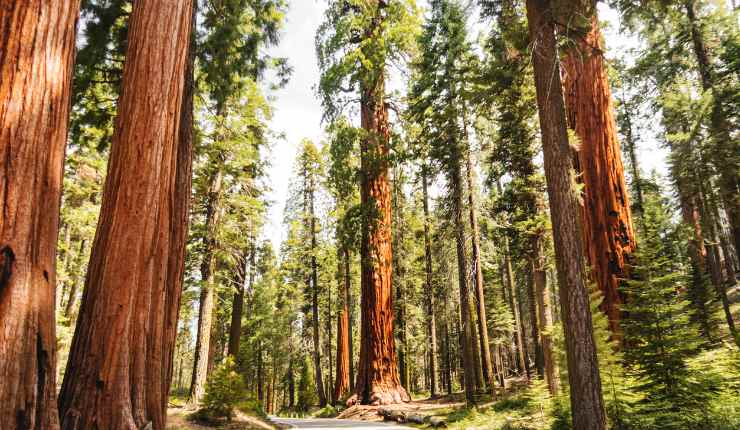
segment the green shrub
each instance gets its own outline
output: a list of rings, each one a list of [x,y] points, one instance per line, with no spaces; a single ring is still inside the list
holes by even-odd
[[[338,409],[331,405],[326,406],[315,413],[314,416],[318,418],[331,418],[336,417],[339,413]]]
[[[197,420],[206,421],[212,421],[224,418],[228,420],[232,420],[236,407],[248,401],[248,392],[242,376],[237,372],[235,363],[232,357],[227,357],[226,360],[217,367],[209,378],[206,384],[206,392],[203,401],[203,407],[192,416]]]

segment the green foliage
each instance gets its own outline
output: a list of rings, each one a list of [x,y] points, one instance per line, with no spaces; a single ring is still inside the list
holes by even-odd
[[[318,89],[323,105],[326,119],[334,119],[341,115],[349,103],[355,100],[360,92],[374,89],[385,73],[387,64],[395,62],[399,64],[405,60],[406,56],[414,47],[414,38],[418,31],[418,11],[414,0],[393,0],[377,1],[355,0],[331,0],[326,10],[325,19],[319,28],[316,37],[316,51],[320,69],[322,73]]]
[[[313,368],[308,356],[305,356],[301,363],[298,389],[297,410],[304,412],[308,412],[310,408],[318,403],[318,397],[316,392],[315,381],[313,374]]]
[[[131,0],[87,0],[82,3],[80,12],[84,23],[81,40],[76,56],[73,84],[73,107],[70,117],[70,139],[73,144],[101,150],[109,147],[112,136],[118,98],[121,86],[128,30],[128,20],[132,5]]]
[[[443,0],[431,1],[431,15],[424,24],[422,34],[418,37],[419,54],[413,63],[413,77],[409,94],[408,116],[420,129],[418,139],[428,145],[430,161],[438,168],[445,170],[449,179],[454,170],[458,169],[462,162],[462,157],[469,145],[466,125],[472,88],[472,71],[476,64],[471,45],[467,40],[466,17],[461,5],[457,1]]]
[[[286,0],[218,0],[205,2],[202,25],[204,33],[201,37],[198,52],[204,81],[207,85],[209,96],[214,102],[216,112],[220,114],[222,106],[234,95],[242,92],[249,79],[256,80],[261,78],[267,68],[276,67],[279,78],[286,80],[290,70],[285,59],[275,59],[264,55],[264,48],[278,43],[287,4]]]
[[[214,419],[225,418],[230,421],[233,417],[236,409],[239,404],[247,400],[247,392],[245,383],[241,374],[237,372],[236,365],[232,357],[227,357],[213,372],[208,379],[206,386],[206,392],[202,404],[202,408],[195,414],[195,418],[209,421]]]
[[[700,341],[696,326],[690,321],[688,304],[683,293],[687,282],[686,277],[675,264],[669,248],[665,244],[665,234],[672,229],[671,216],[660,195],[649,194],[645,201],[643,230],[641,234],[634,279],[627,281],[624,291],[629,300],[625,308],[626,316],[622,323],[625,343],[624,360],[630,373],[637,380],[632,389],[643,397],[635,402],[634,425],[638,428],[674,429],[695,428],[705,422],[708,412],[708,401],[716,388],[701,370],[689,366],[689,361],[698,354]]]

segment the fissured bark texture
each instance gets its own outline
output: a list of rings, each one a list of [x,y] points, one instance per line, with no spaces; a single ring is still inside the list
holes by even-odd
[[[79,0],[18,0],[3,2],[0,8],[0,325],[0,429],[57,429],[59,424],[56,401],[55,304],[56,273],[55,268],[63,162],[68,126],[71,82],[75,48],[76,23],[79,11]]]
[[[568,369],[573,428],[578,429],[601,430],[606,428],[606,420],[588,294],[584,280],[583,254],[578,219],[578,205],[574,187],[575,178],[572,172],[571,149],[568,139],[556,40],[550,0],[526,0],[526,6],[530,38],[533,48],[532,56],[544,158],[544,165],[549,196],[562,317],[563,321]]]
[[[189,0],[175,2],[135,1],[129,24],[128,45],[123,81],[98,227],[92,250],[79,316],[59,401],[62,429],[140,429],[150,425],[155,429],[164,429],[181,282],[172,279],[180,270],[173,262],[175,243],[184,239],[183,210],[181,188],[184,180],[178,171],[183,161],[179,138],[185,72],[187,67],[193,4]]]
[[[410,397],[400,383],[394,339],[393,322],[391,221],[391,194],[388,175],[389,130],[387,108],[384,102],[384,86],[382,75],[378,75],[376,83],[369,88],[363,88],[361,98],[361,124],[367,135],[361,145],[361,200],[365,213],[362,232],[361,257],[361,340],[355,394],[349,398],[347,404],[390,404],[410,401]]]
[[[631,256],[635,249],[635,239],[629,198],[613,112],[612,98],[604,63],[602,38],[597,19],[594,15],[590,31],[581,37],[576,37],[574,44],[567,52],[563,63],[565,74],[564,87],[567,115],[569,127],[574,130],[580,141],[577,151],[576,164],[580,179],[584,185],[582,214],[583,224],[582,233],[584,246],[592,271],[592,275],[604,297],[601,307],[608,317],[610,329],[616,338],[622,338],[619,324],[623,299],[619,290],[619,280],[629,277]]]

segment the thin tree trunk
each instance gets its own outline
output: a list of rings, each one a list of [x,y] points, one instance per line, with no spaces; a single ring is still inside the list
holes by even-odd
[[[634,190],[637,201],[633,203],[634,210],[641,219],[644,215],[644,200],[641,175],[639,164],[637,157],[637,140],[634,134],[632,121],[633,115],[628,101],[624,92],[624,88],[622,88],[622,98],[621,103],[623,106],[624,118],[626,125],[626,129],[624,130],[626,147],[630,162],[631,173]]]
[[[62,267],[65,273],[69,273],[69,266],[71,250],[70,251],[71,243],[71,230],[68,223],[63,225],[64,249],[62,259],[58,265],[58,266]],[[61,307],[64,299],[70,286],[71,280],[68,278],[61,282],[61,288],[56,289],[55,296],[55,307]]]
[[[718,232],[718,212],[716,199],[712,196],[706,196],[704,209],[707,216],[705,217],[708,227],[707,231],[711,239],[711,246],[712,254],[715,260],[716,270],[718,272],[717,281],[715,288],[717,296],[722,305],[729,332],[734,342],[740,343],[740,338],[737,331],[731,309],[731,305],[727,294],[728,287],[734,287],[736,283],[736,277],[730,261],[730,256],[726,255],[723,248],[724,239],[722,236],[722,231]]]
[[[289,360],[288,373],[288,397],[289,395],[288,405],[289,409],[293,409],[295,405],[295,382],[293,365],[294,361],[291,353]]]
[[[527,300],[531,332],[532,342],[534,346],[534,355],[535,369],[539,377],[544,377],[544,360],[540,334],[540,328],[538,322],[534,274],[534,266],[530,260],[530,265],[527,282]]]
[[[123,90],[120,98],[101,210],[78,321],[59,400],[61,423],[63,429],[140,429],[150,425],[154,430],[165,429],[167,399],[172,375],[172,360],[181,282],[177,278],[186,226],[182,222],[187,208],[177,187],[188,180],[183,176],[183,151],[179,136],[191,31],[192,5],[190,1],[176,2],[135,2],[129,23],[127,55],[123,78]]]
[[[525,349],[526,343],[526,336],[520,314],[519,309],[519,300],[517,292],[510,255],[509,239],[505,236],[504,241],[504,257],[505,285],[508,291],[510,308],[514,317],[516,329],[515,337],[516,345],[516,355],[517,361],[520,371],[525,372],[528,379],[530,376],[530,370]]]
[[[231,320],[229,331],[228,348],[227,353],[233,357],[237,358],[239,351],[240,340],[241,334],[241,323],[243,312],[245,293],[245,283],[247,276],[247,264],[251,272],[254,259],[255,251],[256,247],[253,239],[249,238],[251,243],[247,246],[248,250],[243,251],[240,265],[237,269],[235,291],[233,296],[233,300]]]
[[[542,349],[544,371],[544,375],[551,395],[556,395],[559,388],[559,374],[555,355],[553,351],[553,342],[552,338],[553,322],[550,300],[550,292],[547,284],[546,267],[546,262],[543,250],[542,235],[535,235],[532,240],[533,255],[532,266],[532,270],[536,293],[536,298],[539,320]]]
[[[55,429],[59,426],[56,399],[56,341],[55,324],[56,290],[56,251],[64,158],[70,108],[70,95],[75,49],[76,25],[80,0],[63,0],[52,2],[37,0],[4,1],[0,10],[0,96],[0,199],[0,329],[0,428]]]
[[[259,402],[264,406],[264,371],[263,352],[261,340],[258,340],[257,351],[257,397]]]
[[[477,207],[475,199],[475,187],[474,180],[473,165],[470,152],[470,147],[466,149],[466,167],[468,194],[469,221],[471,226],[472,244],[472,261],[474,266],[476,306],[478,321],[479,340],[480,352],[483,375],[485,383],[495,398],[495,384],[491,359],[490,345],[488,331],[481,259],[480,244],[480,231],[477,218]]]
[[[332,399],[333,397],[332,381],[334,381],[333,367],[332,366],[333,362],[331,341],[332,337],[332,302],[331,287],[326,290],[328,295],[327,312],[327,316],[325,319],[326,331],[327,329],[326,344],[327,365],[329,372],[329,376],[327,380],[326,389],[327,393],[326,394],[327,399]]]
[[[316,229],[316,218],[314,212],[314,201],[315,185],[313,175],[309,178],[305,178],[309,181],[307,189],[307,202],[310,220],[309,220],[311,252],[309,285],[312,296],[312,324],[313,334],[315,378],[316,388],[318,395],[320,408],[326,406],[327,402],[326,392],[324,388],[321,366],[320,347],[321,349],[318,293],[319,295],[318,278],[318,271],[316,255],[317,246]]]
[[[474,333],[471,311],[470,298],[470,289],[468,281],[468,269],[465,242],[465,224],[463,212],[464,211],[462,177],[462,170],[460,164],[461,156],[459,148],[450,156],[449,177],[453,210],[453,218],[456,242],[460,304],[461,331],[460,336],[464,374],[464,386],[466,401],[469,405],[475,404],[475,380]],[[459,145],[453,141],[452,145]]]
[[[578,221],[578,205],[574,187],[570,146],[568,140],[564,104],[561,88],[557,47],[550,0],[526,0],[529,31],[534,52],[532,56],[544,155],[544,162],[550,206],[564,328],[569,380],[571,408],[574,428],[578,429],[601,430],[606,428],[606,419],[601,388],[601,383],[593,331],[588,292],[584,280],[583,253]]]
[[[685,179],[679,176],[676,181],[683,222],[692,228],[693,234],[688,243],[689,255],[692,267],[693,277],[690,292],[691,305],[694,309],[693,318],[699,325],[701,332],[711,344],[715,342],[714,329],[711,323],[711,314],[708,309],[705,294],[703,294],[705,280],[709,275],[707,268],[707,252],[704,242],[704,234],[701,224],[701,217],[696,195],[690,195]]]
[[[426,165],[422,168],[422,183],[423,199],[424,221],[425,274],[425,286],[427,297],[427,329],[429,341],[429,370],[430,394],[433,399],[437,396],[437,375],[438,371],[437,358],[437,345],[436,328],[435,305],[435,294],[432,282],[432,255],[430,233],[430,220],[428,200],[427,168]]]
[[[354,390],[355,378],[354,355],[353,330],[353,309],[354,309],[351,292],[351,273],[350,260],[351,256],[349,250],[345,246],[344,267],[344,281],[347,287],[348,321],[348,333],[349,381],[350,392]]]
[[[77,299],[77,294],[78,286],[82,283],[84,283],[84,278],[81,276],[77,276],[71,283],[70,288],[65,306],[63,311],[65,317],[70,318],[72,314],[73,309]],[[82,259],[85,253],[85,248],[87,243],[87,239],[82,239],[80,242],[78,260]],[[81,264],[83,262],[77,261]]]
[[[452,364],[450,344],[449,324],[446,319],[444,324],[445,342],[445,358],[446,382],[447,394],[451,396],[453,391],[452,382]]]
[[[576,162],[577,170],[584,185],[582,216],[583,245],[592,270],[591,274],[603,295],[603,300],[599,308],[608,316],[610,330],[615,339],[621,340],[621,330],[619,324],[621,317],[621,307],[624,302],[619,286],[620,279],[629,278],[630,260],[636,246],[629,198],[613,112],[613,104],[603,57],[602,37],[595,14],[591,19],[591,30],[583,37],[579,37],[572,48],[568,49],[563,63],[565,75],[564,87],[569,127],[574,130],[580,141]]]
[[[198,327],[196,338],[196,345],[189,402],[194,405],[198,405],[205,393],[205,384],[210,371],[209,364],[212,353],[212,344],[213,316],[215,305],[215,267],[216,231],[220,216],[220,197],[222,188],[223,176],[222,169],[218,169],[211,178],[208,190],[208,204],[206,210],[206,235],[204,239],[204,248],[201,269],[202,288],[200,293]]]

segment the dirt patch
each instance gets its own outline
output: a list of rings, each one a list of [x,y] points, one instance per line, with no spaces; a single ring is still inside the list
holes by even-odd
[[[237,411],[235,416],[231,422],[226,422],[216,425],[207,425],[190,421],[187,416],[194,411],[179,407],[170,407],[168,410],[167,430],[211,430],[215,429],[224,430],[275,430],[276,427],[256,417],[250,416]]]
[[[337,418],[342,419],[346,419],[368,421],[382,421],[383,417],[378,413],[378,409],[382,408],[395,411],[402,411],[408,414],[416,413],[422,415],[435,415],[437,411],[446,410],[463,407],[465,402],[457,397],[459,396],[454,395],[431,399],[417,400],[405,403],[381,406],[358,405],[350,407],[339,414]]]

